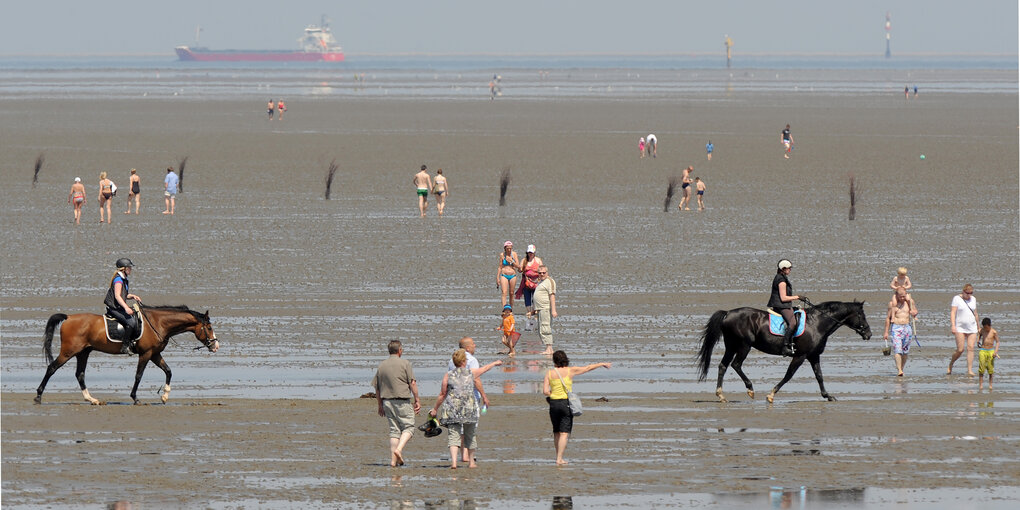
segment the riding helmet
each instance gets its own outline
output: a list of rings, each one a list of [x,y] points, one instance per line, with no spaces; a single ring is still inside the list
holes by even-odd
[[[783,259],[779,261],[777,265],[778,269],[783,269],[790,268],[792,267],[792,263],[788,260],[787,259]]]
[[[120,268],[127,267],[133,267],[133,264],[130,259],[126,258],[121,258],[116,261],[116,267]]]

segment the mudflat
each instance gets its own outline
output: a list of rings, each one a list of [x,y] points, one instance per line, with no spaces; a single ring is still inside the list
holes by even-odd
[[[763,493],[775,486],[855,490],[866,488],[969,489],[977,499],[1017,497],[1015,475],[1020,467],[1016,427],[1020,398],[999,394],[906,392],[881,398],[848,398],[828,403],[812,395],[792,395],[771,405],[732,394],[732,403],[720,404],[692,394],[614,394],[599,402],[597,394],[585,394],[585,414],[577,418],[567,451],[568,466],[555,467],[547,406],[539,395],[495,395],[479,426],[478,468],[450,470],[446,433],[432,439],[417,432],[405,450],[406,466],[390,468],[384,419],[376,415],[376,400],[191,399],[163,405],[125,406],[114,397],[106,406],[92,406],[60,395],[34,406],[31,394],[3,393],[3,485],[5,505],[99,505],[123,499],[144,508],[186,506],[304,505],[319,507],[356,503],[372,506],[439,500],[472,500],[481,506],[499,501],[549,501],[555,496],[611,496],[623,506],[632,495]],[[422,407],[430,407],[435,399],[426,397]]]

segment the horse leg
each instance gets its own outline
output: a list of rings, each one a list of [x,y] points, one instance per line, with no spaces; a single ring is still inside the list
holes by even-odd
[[[718,377],[716,395],[720,402],[727,403],[727,399],[724,397],[722,389],[722,383],[724,375],[734,356],[734,352],[727,348],[720,362],[718,372]]]
[[[137,390],[146,366],[149,362],[153,355],[151,351],[144,351],[139,357],[134,384],[130,395],[135,405],[139,405],[141,403],[137,398]]]
[[[773,402],[775,394],[779,391],[779,389],[789,381],[805,360],[805,356],[796,356],[791,362],[784,377],[772,390],[767,396],[766,398],[769,403]]]
[[[818,382],[822,397],[827,399],[829,401],[834,401],[837,399],[832,396],[825,390],[824,386],[822,373],[820,365],[820,356],[816,355],[809,358],[810,363]]]
[[[742,364],[746,357],[750,351],[750,345],[746,345],[741,351],[736,354],[732,364],[734,370],[743,381],[747,390],[748,396],[753,399],[755,394],[752,383],[742,370]]]
[[[87,348],[76,355],[77,365],[75,374],[79,384],[82,394],[86,401],[94,405],[100,405],[103,403],[91,396],[86,386],[84,376],[89,356],[91,352],[92,348]]]
[[[42,395],[50,377],[62,366],[70,359],[70,356],[61,353],[48,367],[43,379],[40,385],[37,389],[37,395],[34,400],[34,404],[40,404]]]
[[[168,400],[171,387],[170,384],[172,375],[171,371],[165,361],[159,353],[153,355],[151,361],[165,373],[166,378],[163,387],[158,390],[157,393],[162,392],[161,397],[161,401],[165,404]]]

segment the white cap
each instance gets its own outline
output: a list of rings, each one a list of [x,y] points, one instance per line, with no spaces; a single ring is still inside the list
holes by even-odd
[[[79,177],[75,177],[74,181],[77,182],[81,182],[81,178]]]
[[[792,267],[792,263],[788,260],[787,259],[783,259],[778,262],[778,269],[785,269],[790,268]]]
[[[535,253],[536,250],[534,245],[528,245],[526,251],[526,253]]]

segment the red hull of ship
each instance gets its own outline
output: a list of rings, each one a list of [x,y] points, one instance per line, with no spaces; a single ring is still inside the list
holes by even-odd
[[[340,52],[328,52],[324,53],[295,51],[245,51],[241,50],[213,51],[199,50],[182,47],[175,48],[180,61],[238,62],[244,61],[265,62],[287,62],[291,61],[306,62],[315,62],[319,61],[332,62],[344,62],[344,54]]]

